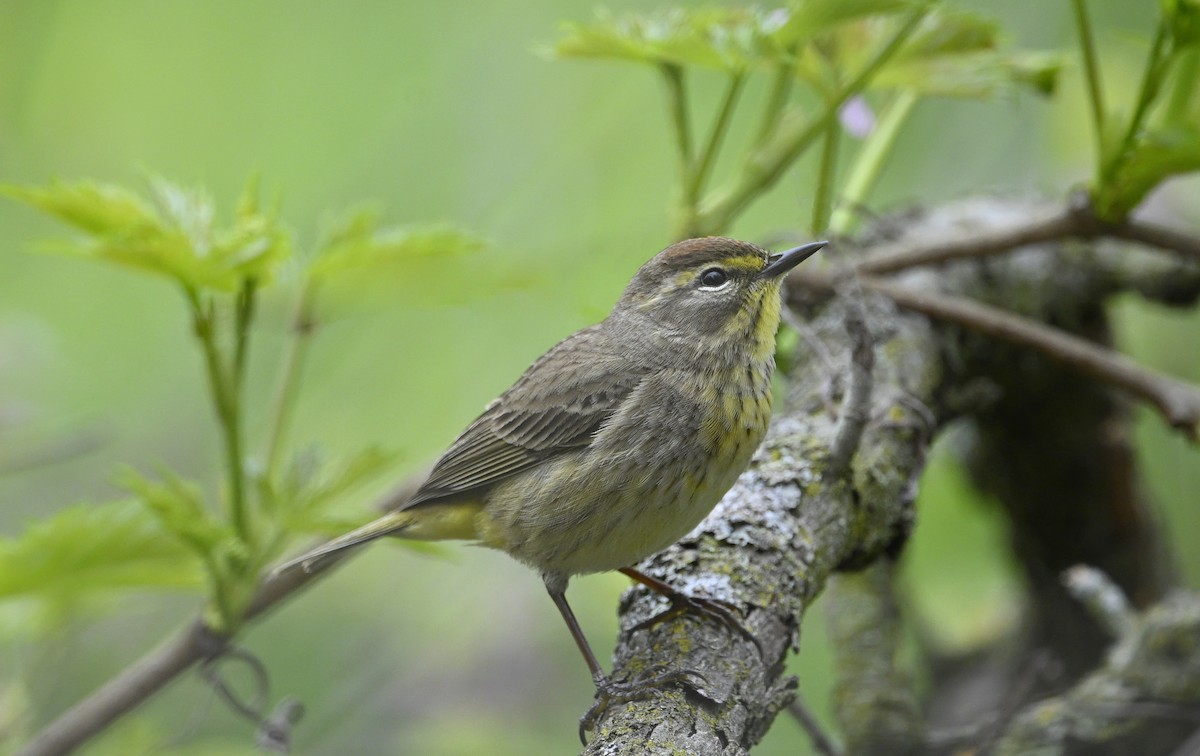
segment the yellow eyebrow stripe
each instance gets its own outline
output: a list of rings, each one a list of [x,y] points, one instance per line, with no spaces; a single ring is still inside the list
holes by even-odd
[[[744,255],[722,260],[718,263],[728,268],[745,272],[759,272],[765,267],[765,263],[763,259],[759,257],[750,255]]]

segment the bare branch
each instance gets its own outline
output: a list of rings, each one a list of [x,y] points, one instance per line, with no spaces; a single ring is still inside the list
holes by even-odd
[[[1200,261],[1200,237],[1148,222],[1131,219],[1115,224],[1102,221],[1096,217],[1085,196],[1073,198],[1070,208],[1045,213],[1040,217],[1014,224],[1006,228],[990,229],[981,233],[958,233],[937,241],[921,239],[914,242],[904,241],[873,250],[870,257],[857,264],[856,269],[863,274],[886,275],[917,267],[942,264],[965,259],[975,259],[1005,253],[1024,246],[1074,238],[1088,240],[1105,237],[1130,241],[1175,254],[1185,260]]]
[[[67,752],[79,746],[143,702],[200,661],[217,657],[226,647],[229,640],[210,630],[201,615],[192,619],[186,627],[48,724],[19,752],[17,756],[50,756]],[[310,572],[295,570],[274,574],[265,579],[245,615],[245,621],[253,620],[343,562],[343,556],[321,562]],[[408,498],[418,483],[409,480],[380,503],[380,508],[389,508]]]
[[[1067,238],[1078,234],[1080,226],[1073,213],[1056,213],[1045,218],[1004,229],[978,234],[956,236],[932,243],[923,240],[916,243],[901,243],[873,251],[870,257],[858,263],[856,269],[859,273],[880,275],[893,273],[915,267],[940,264],[958,260],[983,257],[1006,252],[1019,247]]]
[[[849,383],[845,399],[839,415],[839,425],[828,459],[828,475],[839,476],[849,469],[852,456],[858,447],[865,427],[870,418],[870,408],[875,360],[873,340],[867,326],[863,309],[856,299],[861,293],[861,288],[848,286],[843,294],[848,300],[848,306],[845,324],[846,334],[852,346],[849,356]]]
[[[961,297],[915,291],[880,279],[863,278],[862,286],[883,294],[905,307],[941,320],[961,324],[975,331],[1036,350],[1075,369],[1088,376],[1122,389],[1155,407],[1170,426],[1181,431],[1195,444],[1200,438],[1200,390],[1184,382],[1155,372],[1140,365],[1119,353],[1026,318]]]

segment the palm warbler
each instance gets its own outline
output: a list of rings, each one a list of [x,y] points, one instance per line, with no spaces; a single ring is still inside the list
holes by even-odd
[[[605,321],[572,334],[536,361],[453,442],[417,493],[399,509],[291,561],[308,569],[321,558],[384,535],[423,540],[466,539],[503,551],[538,570],[587,663],[604,705],[623,691],[606,677],[565,599],[570,576],[616,569],[671,599],[673,613],[689,609],[728,621],[719,603],[685,596],[630,566],[680,539],[706,516],[743,471],[765,433],[771,412],[775,335],[780,318],[782,275],[825,245],[818,241],[774,255],[748,242],[712,237],[683,241],[664,249],[640,268]]]

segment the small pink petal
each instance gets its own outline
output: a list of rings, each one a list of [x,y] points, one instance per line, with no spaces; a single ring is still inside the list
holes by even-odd
[[[863,96],[855,96],[842,105],[839,111],[839,120],[844,130],[853,137],[863,139],[874,131],[876,124],[876,115]]]

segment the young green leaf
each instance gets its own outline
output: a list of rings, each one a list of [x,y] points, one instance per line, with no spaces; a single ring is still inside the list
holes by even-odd
[[[931,57],[998,49],[1001,44],[1000,25],[994,20],[977,14],[959,10],[942,10],[928,14],[904,47],[897,55],[896,60],[925,57]]]
[[[282,259],[289,253],[286,233],[274,218],[244,209],[229,227],[217,226],[212,201],[204,192],[186,189],[156,176],[149,178],[151,196],[147,199],[118,186],[84,181],[73,183],[55,182],[45,187],[3,187],[0,191],[61,220],[84,234],[82,238],[58,246],[64,251],[141,270],[173,279],[194,290],[211,289],[234,292],[248,279],[261,283],[269,282]]]
[[[898,61],[882,70],[873,83],[874,88],[910,90],[928,96],[935,96],[986,99],[1021,86],[1030,88],[1040,95],[1053,94],[1063,62],[1058,54],[1029,51],[985,51],[917,58]]]
[[[205,507],[199,487],[166,472],[164,480],[152,480],[129,468],[119,474],[116,482],[129,491],[155,516],[165,530],[205,560],[210,560],[217,546],[233,535],[228,525],[218,519]]]
[[[689,65],[738,73],[770,61],[782,60],[787,54],[777,37],[789,17],[786,10],[765,11],[753,8],[724,8],[690,9],[673,8],[654,14],[615,17],[606,11],[599,11],[591,23],[567,23],[563,25],[561,38],[549,48],[549,53],[558,57],[580,57],[625,60],[654,64]]]
[[[344,218],[327,237],[308,267],[309,282],[318,292],[316,309],[325,319],[347,310],[357,311],[382,304],[393,306],[399,301],[410,307],[466,301],[477,297],[480,287],[492,292],[513,287],[502,275],[486,275],[478,271],[479,262],[473,256],[468,263],[465,259],[484,247],[480,238],[446,226],[379,228],[374,214],[360,211]],[[468,265],[472,269],[470,275],[463,275]]]
[[[1121,173],[1096,197],[1097,213],[1104,218],[1121,218],[1140,204],[1147,194],[1168,178],[1185,173],[1200,171],[1200,123],[1167,126],[1144,133],[1123,163]]]
[[[791,4],[786,21],[778,31],[776,38],[779,43],[785,46],[807,41],[848,24],[875,16],[895,15],[909,10],[932,5],[931,0],[799,0]]]
[[[405,227],[379,228],[377,214],[366,210],[359,210],[348,214],[335,223],[325,238],[309,268],[309,277],[317,283],[338,275],[354,273],[378,274],[388,267],[403,266],[417,259],[443,258],[475,252],[483,248],[483,242],[478,238],[447,226]]]
[[[0,186],[0,193],[30,205],[88,234],[99,236],[124,236],[135,235],[145,228],[157,225],[158,220],[152,207],[142,198],[120,186],[83,181],[72,184],[56,181],[45,187]]]
[[[1030,87],[1040,94],[1052,94],[1064,61],[1059,54],[1004,48],[996,21],[972,13],[942,11],[929,14],[905,45],[889,63],[881,69],[871,83],[871,88],[905,90],[928,96],[987,98],[1020,86]],[[861,49],[861,45],[842,45],[851,52]],[[876,25],[874,35],[882,34],[883,29]]]
[[[361,451],[335,466],[327,463],[315,451],[307,451],[298,455],[285,471],[277,493],[272,497],[278,504],[283,522],[290,526],[299,520],[321,515],[339,497],[362,485],[394,464],[397,456],[373,447]]]
[[[203,572],[197,559],[164,529],[156,516],[135,500],[119,500],[96,504],[80,504],[67,508],[48,518],[33,523],[18,537],[0,540],[0,598],[28,597],[58,600],[106,590],[136,588],[196,589],[203,584]]]

